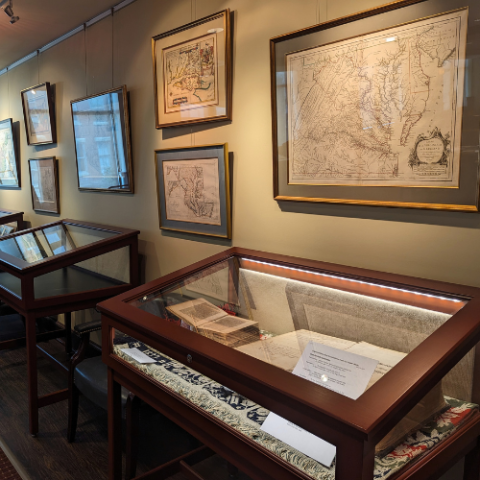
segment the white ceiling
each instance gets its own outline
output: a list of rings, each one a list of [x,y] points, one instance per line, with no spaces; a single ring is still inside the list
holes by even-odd
[[[0,9],[0,70],[38,49],[119,3],[122,0],[12,0],[14,14],[20,17],[19,21],[13,25],[9,23],[9,17]]]

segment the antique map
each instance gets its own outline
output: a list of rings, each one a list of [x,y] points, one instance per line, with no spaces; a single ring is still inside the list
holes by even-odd
[[[289,54],[286,58],[287,75],[289,184],[380,185],[458,187],[465,51],[468,9],[461,9],[366,35]]]
[[[0,126],[0,185],[9,186],[18,186],[16,159],[15,158],[14,144],[10,124],[4,126]]]
[[[206,159],[163,161],[163,168],[166,216],[168,220],[198,223],[212,225],[221,225],[218,158]]]
[[[218,104],[217,55],[216,34],[210,34],[163,50],[163,56],[165,113],[176,112],[204,106]]]

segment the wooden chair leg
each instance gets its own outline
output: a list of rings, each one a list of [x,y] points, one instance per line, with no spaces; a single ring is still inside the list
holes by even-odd
[[[77,425],[79,404],[79,392],[78,388],[74,385],[69,388],[68,409],[68,425],[67,436],[68,442],[72,443],[75,439]]]
[[[126,467],[125,480],[132,480],[135,476],[137,463],[138,447],[139,425],[140,399],[130,392],[126,405]]]

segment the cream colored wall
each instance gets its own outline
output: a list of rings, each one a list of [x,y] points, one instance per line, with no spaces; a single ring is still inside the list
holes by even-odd
[[[0,191],[1,207],[25,210],[28,221],[34,226],[54,220],[52,216],[34,214],[31,205],[27,159],[52,155],[59,158],[60,173],[61,217],[138,228],[141,232],[140,250],[146,257],[146,280],[153,279],[233,245],[324,260],[332,262],[480,286],[480,249],[480,215],[364,207],[276,203],[272,193],[272,165],[269,54],[269,38],[319,22],[384,3],[374,0],[176,0],[138,0],[131,5],[71,38],[0,77],[0,119],[10,117],[21,125],[22,190],[18,191]],[[235,13],[234,49],[233,122],[192,127],[181,127],[162,131],[154,129],[154,108],[150,37],[173,28],[228,7]],[[233,242],[163,232],[159,229],[153,155],[153,149],[227,142],[234,155],[233,222]],[[79,192],[77,188],[76,169],[69,100],[125,83],[130,93],[130,104],[136,193],[131,195]],[[27,147],[21,107],[20,90],[46,80],[55,85],[59,143],[53,147]]]

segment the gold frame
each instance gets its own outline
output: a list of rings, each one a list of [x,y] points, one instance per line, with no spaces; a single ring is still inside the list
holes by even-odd
[[[171,148],[165,149],[156,149],[154,152],[155,172],[156,178],[157,201],[159,224],[160,229],[178,232],[211,237],[232,239],[232,215],[231,206],[230,171],[228,146],[227,142],[223,144],[219,143],[217,144],[211,144]],[[225,181],[226,234],[197,232],[179,228],[173,228],[162,225],[162,203],[159,170],[159,162],[157,159],[157,155],[163,152],[169,152],[183,150],[189,150],[209,148],[214,148],[217,147],[223,147],[224,163],[224,178],[219,177],[219,183]],[[205,225],[207,224],[191,223],[194,225]],[[225,225],[220,225],[221,228],[225,229]],[[169,222],[175,222],[175,220],[169,220]],[[220,158],[219,163],[220,166]]]
[[[73,132],[75,153],[77,172],[77,178],[78,188],[80,191],[99,192],[130,194],[134,194],[134,185],[133,164],[131,138],[130,120],[128,100],[128,94],[126,85],[121,85],[121,86],[104,91],[96,94],[83,97],[76,99],[70,101],[70,106],[72,121],[72,128]],[[73,119],[73,104],[111,93],[120,91],[122,89],[123,107],[123,119],[125,131],[125,137],[126,149],[125,153],[130,187],[128,190],[124,189],[99,189],[80,187],[80,181],[78,159],[76,144],[76,140],[75,127]]]
[[[223,121],[232,121],[232,46],[231,27],[230,10],[226,9],[205,17],[177,28],[155,36],[152,39],[152,54],[153,72],[155,123],[157,129],[165,128],[174,126]],[[161,85],[157,85],[157,68],[162,69],[162,80],[163,78],[163,64],[158,67],[156,59],[156,41],[191,29],[221,17],[222,15],[225,33],[225,56],[224,60],[225,70],[225,115],[215,115],[203,118],[204,117],[193,118],[186,120],[161,122],[159,110],[158,91],[164,87]],[[164,48],[170,48],[178,43],[174,43]],[[194,41],[195,37],[187,41]],[[170,114],[163,113],[164,117]],[[218,95],[220,100],[220,92]]]
[[[277,103],[277,83],[276,79],[277,67],[280,63],[280,54],[277,61],[276,45],[280,43],[341,26],[402,8],[415,6],[421,3],[430,3],[434,0],[400,0],[371,9],[363,11],[279,36],[270,39],[271,81],[273,148],[274,193],[274,199],[278,201],[285,201],[376,206],[472,212],[479,212],[479,183],[477,178],[475,193],[470,186],[461,192],[462,197],[468,196],[469,202],[461,201],[450,201],[462,187],[463,182],[459,181],[459,187],[446,186],[442,187],[409,185],[377,185],[301,184],[288,182],[288,170],[290,166],[288,160],[286,166],[286,183],[280,184],[279,149],[279,136],[280,128],[277,123],[280,109]],[[306,50],[348,39],[355,38],[403,25],[407,25],[424,19],[431,18],[441,15],[467,9],[472,0],[466,0],[466,5],[461,8],[441,8],[433,14],[421,15],[410,20],[387,24],[381,28],[363,32],[353,36],[347,36],[338,40],[316,43],[312,39],[312,44],[304,48],[293,48],[286,53],[282,50],[285,56],[294,52]],[[420,192],[417,196],[419,201],[408,201],[398,200],[384,192],[380,194],[384,199],[377,199],[379,195],[368,195],[364,197],[358,192],[351,191],[355,189],[392,189],[397,190],[416,190]],[[439,190],[445,191],[445,201],[435,201],[429,202],[429,196]],[[342,197],[342,191],[349,191],[353,198]],[[289,187],[296,187],[296,192],[288,195]],[[460,167],[459,176],[460,181],[465,173]],[[302,190],[309,195],[298,195],[298,190]],[[461,121],[462,134],[464,124],[463,115]],[[339,187],[338,194],[332,192]],[[462,151],[461,158],[466,154]],[[449,192],[454,193],[449,198]],[[284,174],[281,182],[285,181]],[[327,196],[332,193],[332,197]]]

